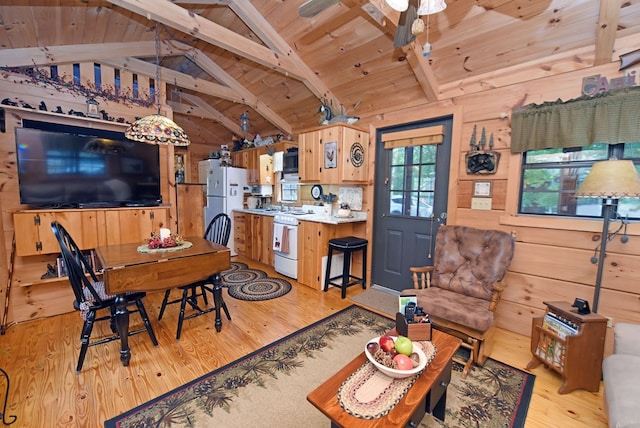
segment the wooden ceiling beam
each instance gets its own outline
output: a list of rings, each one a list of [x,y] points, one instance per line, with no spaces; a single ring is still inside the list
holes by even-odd
[[[263,42],[273,50],[282,55],[286,55],[293,63],[301,75],[301,80],[310,91],[319,99],[326,99],[333,100],[339,105],[341,105],[339,100],[335,96],[329,88],[302,60],[289,45],[275,30],[270,24],[258,11],[249,0],[232,0],[230,4],[231,8],[246,25],[254,31]]]
[[[291,134],[293,127],[283,118],[276,113],[243,86],[223,69],[206,55],[201,51],[192,49],[186,52],[186,56],[193,61],[207,73],[233,90],[242,97],[248,101],[244,104],[249,104],[252,108],[267,120],[286,134]]]
[[[279,54],[236,33],[168,1],[159,4],[156,0],[107,0],[108,2],[145,17],[150,20],[162,23],[213,45],[249,59],[266,67],[300,80],[306,80],[304,70],[300,70],[298,64],[286,55]]]
[[[418,43],[417,39],[408,45],[401,48],[405,54],[409,64],[427,99],[430,102],[438,101],[439,84],[427,58],[423,56],[422,46]],[[385,25],[381,27],[387,32],[394,36],[397,28],[397,24],[400,17],[400,13],[390,8],[384,0],[371,0],[369,3],[375,7],[381,12],[385,19]]]
[[[598,22],[596,30],[595,55],[595,66],[612,62],[614,46],[616,39],[621,8],[622,4],[622,0],[600,0],[600,5]]]
[[[204,117],[216,121],[233,133],[246,138],[252,138],[251,134],[243,132],[240,127],[238,121],[234,121],[230,119],[199,97],[191,94],[184,93],[180,96],[195,106],[199,109],[188,108],[184,104],[172,103],[171,104],[174,109],[174,113],[177,111],[174,106],[179,106],[182,114]],[[206,112],[206,116],[202,115]]]
[[[439,85],[435,75],[430,65],[427,57],[424,57],[422,47],[416,39],[412,43],[402,48],[404,53],[405,53],[409,64],[428,101],[433,102],[439,100]]]
[[[52,65],[60,65],[70,63],[84,62],[117,56],[145,56],[152,55],[155,51],[155,41],[141,41],[140,42],[84,44],[22,48],[0,50],[0,65],[4,67],[10,67]],[[162,51],[164,55],[182,54],[172,48],[170,44],[162,43]]]

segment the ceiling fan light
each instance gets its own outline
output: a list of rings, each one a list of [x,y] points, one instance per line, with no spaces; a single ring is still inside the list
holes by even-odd
[[[403,12],[407,10],[409,5],[409,0],[385,0],[388,5],[393,9],[399,12]]]
[[[445,0],[421,0],[417,13],[419,16],[428,15],[440,12],[446,9],[447,5]]]

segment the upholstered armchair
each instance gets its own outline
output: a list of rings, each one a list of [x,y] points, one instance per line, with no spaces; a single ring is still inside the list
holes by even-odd
[[[470,358],[466,361],[459,361],[464,364],[463,377],[467,375],[473,362],[482,366],[491,352],[495,328],[494,323],[494,313],[506,284],[504,278],[514,253],[514,239],[509,233],[496,230],[483,230],[462,226],[441,225],[437,233],[433,262],[433,266],[412,267],[414,288],[401,291],[403,295],[417,295],[417,303],[429,315],[434,327],[463,339],[462,346],[470,350]]]

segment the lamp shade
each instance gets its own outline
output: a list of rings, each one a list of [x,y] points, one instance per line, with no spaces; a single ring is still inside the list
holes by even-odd
[[[628,160],[608,160],[594,163],[590,172],[576,193],[576,196],[583,197],[606,198],[619,199],[621,198],[640,197],[640,179],[632,161]]]
[[[420,16],[424,15],[428,15],[440,12],[446,9],[447,5],[444,0],[421,0],[417,13]]]
[[[386,0],[386,3],[393,9],[399,12],[403,12],[407,10],[409,4],[409,0]]]
[[[184,130],[170,119],[160,114],[152,114],[137,120],[132,123],[125,132],[125,137],[135,141],[151,144],[163,144],[179,146],[186,146],[190,144],[189,138]]]

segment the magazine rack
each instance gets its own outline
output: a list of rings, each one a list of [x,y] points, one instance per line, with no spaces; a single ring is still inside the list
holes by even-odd
[[[526,368],[530,370],[542,364],[560,374],[564,382],[557,392],[561,394],[568,393],[576,389],[583,389],[594,392],[599,390],[602,371],[602,365],[607,324],[607,318],[594,313],[586,314],[580,314],[567,302],[544,302],[547,307],[545,316],[534,318],[532,322],[531,349],[533,356]]]

